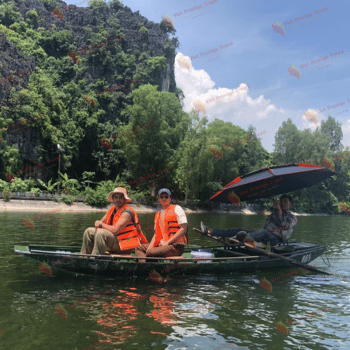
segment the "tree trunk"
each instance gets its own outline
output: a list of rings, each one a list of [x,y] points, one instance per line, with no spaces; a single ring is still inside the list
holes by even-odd
[[[152,186],[151,191],[151,196],[154,197],[156,196],[156,187],[155,182]]]
[[[189,189],[188,184],[187,182],[185,194],[185,199],[184,204],[187,204],[188,195]]]

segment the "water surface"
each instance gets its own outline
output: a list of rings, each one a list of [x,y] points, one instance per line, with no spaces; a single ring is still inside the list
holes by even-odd
[[[51,277],[39,270],[37,262],[14,254],[13,246],[19,244],[37,244],[80,245],[84,229],[102,217],[101,213],[61,213],[49,214],[34,220],[35,227],[34,231],[22,225],[23,213],[0,213],[0,349],[51,349],[199,349],[203,350],[232,349],[349,349],[350,343],[349,317],[350,273],[349,259],[350,245],[350,217],[299,217],[299,223],[292,236],[299,241],[329,245],[328,255],[330,268],[321,257],[314,261],[315,267],[330,272],[333,276],[317,275],[296,268],[223,276],[197,276],[181,278],[173,274],[167,282],[160,284],[146,277],[133,279],[105,278],[72,274],[53,268]],[[201,220],[211,227],[223,228],[234,227],[257,229],[262,227],[266,217],[261,215],[255,216],[224,214],[188,214],[190,245],[212,245],[211,240],[192,231],[192,227],[198,227]],[[139,214],[142,227],[153,226],[154,214]],[[265,277],[272,285],[272,292],[262,288],[258,282]],[[277,330],[275,324],[280,321],[288,327],[288,336]],[[33,218],[41,213],[26,213],[27,218]],[[152,235],[151,230],[147,228],[146,233],[148,240]],[[294,273],[286,278],[288,272]]]

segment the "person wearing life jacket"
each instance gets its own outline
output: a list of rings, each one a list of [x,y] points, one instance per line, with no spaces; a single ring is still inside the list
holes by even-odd
[[[178,205],[171,205],[171,191],[165,188],[160,190],[158,194],[159,200],[162,206],[162,210],[156,213],[154,226],[155,232],[150,244],[143,244],[135,249],[136,257],[160,257],[181,256],[183,253],[188,240],[187,235],[188,228],[186,215],[183,209]],[[140,260],[138,261],[142,262],[145,260]]]
[[[134,251],[134,248],[139,246],[143,243],[149,243],[142,232],[139,222],[137,213],[127,203],[131,203],[131,199],[128,196],[127,188],[120,186],[113,191],[109,193],[108,201],[115,204],[110,208],[102,219],[95,221],[95,228],[89,227],[84,233],[81,254],[105,255],[107,251],[119,254],[129,254]]]

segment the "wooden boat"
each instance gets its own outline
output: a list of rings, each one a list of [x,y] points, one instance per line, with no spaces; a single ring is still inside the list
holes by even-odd
[[[15,253],[31,258],[42,263],[40,267],[46,267],[50,272],[53,267],[76,273],[115,277],[140,276],[151,276],[152,272],[158,273],[162,276],[172,275],[193,275],[204,274],[225,275],[237,272],[254,272],[258,270],[293,267],[289,261],[267,256],[258,251],[242,245],[233,245],[202,247],[186,247],[183,257],[163,258],[147,258],[147,262],[139,262],[135,256],[110,255],[94,256],[79,253],[81,247],[73,247],[38,245],[20,246],[14,246]],[[324,245],[292,242],[288,245],[278,247],[272,251],[282,257],[289,258],[304,265],[317,258],[328,248]],[[212,257],[193,258],[192,255],[196,252],[201,254],[202,250],[212,252]]]

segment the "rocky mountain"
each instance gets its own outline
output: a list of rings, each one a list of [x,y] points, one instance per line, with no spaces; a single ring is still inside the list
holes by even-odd
[[[68,168],[71,164],[75,155],[92,134],[86,128],[87,121],[81,122],[81,117],[76,116],[83,106],[81,101],[85,101],[84,109],[95,107],[87,112],[92,116],[99,112],[99,122],[105,124],[109,122],[118,124],[118,120],[128,122],[121,116],[124,103],[132,103],[128,97],[131,89],[147,83],[158,86],[159,91],[175,92],[174,66],[175,50],[179,43],[176,37],[170,38],[168,33],[175,34],[174,28],[166,22],[154,23],[117,0],[106,2],[98,0],[93,0],[83,8],[70,5],[58,0],[0,0],[0,129],[8,129],[0,135],[7,145],[15,145],[19,150],[24,165],[38,163],[41,159],[51,157],[57,142],[66,143],[66,149],[71,149],[71,154],[64,157]],[[32,120],[36,115],[46,115],[36,126],[20,132],[15,131],[11,132],[11,126],[24,119]],[[68,119],[72,119],[76,128],[74,137],[64,132],[62,126],[68,125]],[[108,89],[114,92],[115,97],[112,105],[104,93]],[[73,87],[75,94],[67,93],[73,86],[82,87],[79,92]],[[53,106],[60,100],[65,106]],[[98,133],[105,133],[101,128]]]

